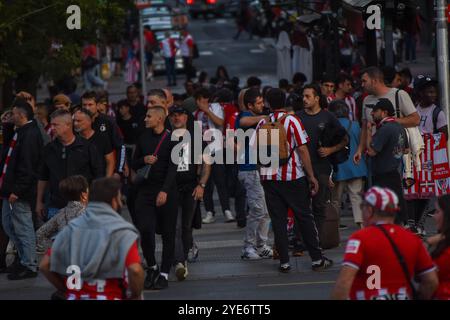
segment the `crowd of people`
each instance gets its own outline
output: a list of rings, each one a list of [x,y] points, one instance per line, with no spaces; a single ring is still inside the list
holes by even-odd
[[[412,77],[410,72],[370,67],[362,71],[357,79],[344,73],[334,77],[325,75],[320,83],[308,83],[304,74],[296,73],[291,82],[282,79],[276,88],[264,86],[258,77],[250,77],[241,89],[238,77],[230,78],[225,67],[220,66],[211,81],[202,73],[197,82],[187,78],[184,94],[173,94],[170,88],[152,89],[147,93],[141,92],[138,84],[127,86],[125,99],[113,104],[109,102],[107,92],[85,91],[77,105],[61,92],[46,103],[37,103],[30,93],[19,92],[10,109],[2,114],[3,141],[0,185],[2,197],[2,227],[0,235],[0,271],[6,273],[10,281],[37,277],[39,253],[44,255],[39,268],[63,297],[70,299],[103,299],[142,298],[142,288],[158,290],[167,288],[169,275],[173,267],[179,281],[188,277],[188,262],[197,259],[198,252],[192,230],[217,221],[213,195],[216,188],[224,221],[244,230],[241,260],[279,259],[278,270],[284,274],[291,270],[289,249],[295,246],[295,257],[309,252],[312,271],[322,271],[334,265],[323,250],[339,245],[329,245],[330,239],[344,225],[328,223],[330,211],[340,212],[348,194],[355,225],[361,229],[350,237],[345,251],[344,264],[332,297],[359,299],[450,298],[449,190],[436,182],[433,193],[423,191],[420,167],[428,168],[435,181],[450,179],[447,175],[434,176],[440,162],[424,156],[424,141],[446,141],[448,134],[446,118],[438,103],[438,82],[427,76]],[[278,166],[272,167],[251,160],[254,151],[262,146],[258,134],[274,128],[282,133],[268,144],[278,144]],[[202,141],[201,150],[208,150],[198,155],[194,141],[187,139],[199,131],[205,136],[213,129],[222,133],[228,130],[249,133],[244,141]],[[435,194],[439,195],[434,216],[438,234],[426,240],[432,249],[430,257],[423,244],[425,207]],[[389,280],[382,279],[382,289],[365,289],[367,267],[376,264],[389,272]],[[67,268],[70,264],[79,266],[83,281],[67,288]],[[230,162],[213,161],[228,152],[227,148],[239,149],[241,157]],[[7,242],[13,243],[17,253],[13,264],[6,266]],[[156,234],[162,237],[162,258],[156,259]],[[132,221],[127,223],[121,216],[124,198]],[[409,282],[416,274],[422,279],[418,292]],[[294,217],[294,228],[288,229],[288,216]],[[274,234],[274,244],[269,243],[269,229]],[[398,252],[405,257],[396,265]],[[233,210],[230,205],[231,197],[235,199]]]

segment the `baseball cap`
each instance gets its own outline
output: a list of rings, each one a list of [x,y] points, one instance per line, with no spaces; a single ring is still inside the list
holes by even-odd
[[[414,80],[414,88],[417,92],[418,91],[422,90],[431,85],[436,86],[438,85],[438,81],[429,76],[419,75]]]
[[[185,107],[179,106],[174,106],[170,108],[169,111],[170,114],[179,113],[180,113],[184,114],[189,115],[189,111],[184,108]]]
[[[57,94],[53,99],[53,104],[56,105],[63,105],[61,104],[67,105],[71,104],[71,101],[69,97],[63,94]]]
[[[400,210],[399,205],[399,201],[397,195],[391,190],[387,188],[383,188],[375,186],[369,189],[363,196],[364,201],[373,207],[381,211],[389,213],[394,213]]]
[[[394,116],[395,114],[394,106],[393,105],[389,99],[385,98],[380,98],[374,107],[373,108],[374,113],[377,110],[387,111],[389,116]]]

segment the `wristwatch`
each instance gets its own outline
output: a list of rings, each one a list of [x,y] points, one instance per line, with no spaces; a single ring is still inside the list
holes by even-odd
[[[201,183],[197,184],[204,189],[206,188],[206,184]]]

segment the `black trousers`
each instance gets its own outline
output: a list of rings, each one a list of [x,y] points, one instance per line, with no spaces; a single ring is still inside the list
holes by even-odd
[[[319,239],[321,239],[323,235],[323,226],[326,219],[326,213],[325,211],[327,206],[327,202],[331,201],[331,191],[329,185],[329,174],[325,174],[317,173],[316,176],[319,183],[319,190],[317,194],[312,198],[312,209],[316,226],[318,230],[319,235]]]
[[[6,252],[9,240],[9,239],[6,233],[3,229],[2,224],[2,219],[1,210],[0,212],[0,268],[2,267],[6,267]],[[4,201],[0,200],[0,209],[2,205],[2,202]]]
[[[215,215],[213,197],[214,186],[216,186],[221,206],[223,212],[226,210],[230,210],[229,194],[228,190],[226,172],[226,168],[224,164],[218,164],[214,163],[211,167],[211,174],[210,178],[207,183],[205,190],[204,197],[204,202],[206,211],[211,211]]]
[[[154,188],[141,188],[137,194],[135,206],[135,212],[136,226],[141,235],[141,243],[143,254],[148,266],[152,266],[156,265],[155,252],[155,233],[161,234],[163,247],[162,254],[161,272],[165,273],[169,273],[174,260],[175,244],[175,237],[177,217],[178,201],[178,197],[176,189],[169,191],[166,204],[161,207],[156,207],[156,198],[161,188],[158,187]]]
[[[310,206],[311,199],[308,184],[305,177],[292,181],[262,181],[262,185],[265,193],[265,197],[272,223],[276,246],[280,256],[280,262],[285,263],[289,262],[287,226],[287,217],[288,207],[293,210],[296,219],[306,247],[312,260],[315,261],[322,259],[322,250],[319,245],[319,241],[318,232]]]
[[[196,182],[189,184],[185,185],[178,188],[178,200],[179,198],[178,216],[176,234],[175,261],[175,264],[179,262],[183,263],[187,260],[189,251],[193,244],[193,218],[194,220],[196,202],[193,197],[192,194],[197,184]]]
[[[192,61],[189,57],[183,57],[183,63],[185,70],[186,77],[186,81],[188,81],[192,79],[190,78],[195,78],[195,74],[193,66]]]
[[[410,200],[406,201],[407,210],[408,214],[408,219],[409,221],[413,221],[416,223],[420,222],[420,221],[422,217],[429,200],[427,199],[413,199],[415,200]]]
[[[229,165],[225,165],[226,169],[226,173],[228,190],[230,190],[229,195],[235,199],[235,209],[237,225],[243,228],[246,224],[247,208],[246,194],[246,190],[239,180],[238,177],[239,170],[237,164],[231,164]]]
[[[403,190],[401,177],[398,171],[396,170],[391,172],[377,175],[373,175],[373,186],[376,186],[388,188],[395,192],[399,200],[400,212],[397,214],[395,222],[399,224],[402,223],[406,223],[408,219],[408,215],[407,211],[406,202],[403,195]]]

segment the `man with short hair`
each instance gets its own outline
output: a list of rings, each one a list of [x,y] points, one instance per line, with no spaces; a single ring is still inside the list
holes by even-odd
[[[408,215],[406,209],[406,204],[403,195],[402,178],[398,170],[401,164],[403,155],[406,148],[407,138],[404,128],[398,123],[394,117],[395,112],[392,104],[389,99],[381,98],[372,109],[372,118],[377,128],[374,135],[369,134],[367,140],[367,154],[371,157],[372,163],[372,173],[373,184],[379,186],[388,188],[394,191],[397,195],[399,199],[400,211],[397,217],[397,222],[406,223]],[[371,124],[369,124],[367,129],[371,130]]]
[[[321,82],[321,94],[326,97],[328,102],[330,102],[329,99],[330,96],[334,94],[335,88],[335,81],[332,77],[328,75],[324,75]]]
[[[128,166],[125,161],[126,155],[126,151],[122,135],[115,120],[108,116],[100,113],[97,106],[98,101],[97,94],[93,91],[89,92],[85,92],[82,96],[82,107],[88,110],[92,113],[92,127],[98,134],[106,136],[115,151],[116,163],[115,172],[127,174],[128,172]]]
[[[105,173],[106,177],[111,177],[114,173],[115,169],[115,165],[116,160],[114,155],[113,148],[110,142],[105,135],[103,135],[93,130],[92,126],[93,122],[93,115],[89,110],[82,108],[74,113],[73,117],[74,121],[74,129],[80,136],[88,141],[94,145],[102,158],[102,165],[105,169]]]
[[[256,163],[251,163],[251,154],[252,150],[247,139],[243,145],[238,145],[238,155],[245,157],[238,159],[238,178],[246,190],[248,211],[244,241],[241,258],[245,260],[255,260],[263,258],[271,258],[273,255],[273,251],[267,244],[270,220],[260,176]],[[244,93],[243,103],[248,111],[242,111],[236,119],[236,128],[238,133],[256,129],[256,125],[265,117],[261,115],[264,109],[264,101],[262,95],[258,89],[254,88],[250,88]]]
[[[186,77],[186,81],[188,81],[192,78],[195,78],[195,71],[192,64],[193,63],[194,49],[194,41],[190,33],[185,29],[181,32],[182,36],[180,45],[180,49],[183,60],[183,64],[185,69]]]
[[[263,167],[260,169],[261,181],[263,187],[275,238],[275,244],[280,256],[280,262],[279,271],[285,273],[289,272],[291,268],[289,261],[287,227],[287,218],[288,208],[292,209],[299,223],[299,227],[306,247],[311,257],[313,270],[318,271],[326,269],[332,266],[333,262],[324,256],[320,247],[318,233],[312,212],[310,207],[311,199],[319,190],[319,184],[314,174],[307,145],[309,139],[301,121],[295,116],[287,115],[285,110],[286,96],[282,90],[274,88],[269,91],[266,96],[271,112],[269,117],[271,122],[280,121],[286,131],[288,150],[291,155],[286,163],[276,169]],[[269,120],[262,119],[258,125],[258,129]],[[251,140],[250,144],[255,145],[257,131]]]
[[[349,120],[354,121],[358,121],[360,113],[356,106],[356,102],[352,95],[353,89],[353,79],[347,74],[341,73],[337,78],[335,86],[336,86],[336,92],[329,97],[329,102],[336,100],[344,100],[347,105],[349,109]]]
[[[145,289],[164,289],[168,287],[168,275],[172,266],[174,257],[178,200],[176,186],[176,178],[177,168],[170,157],[175,143],[171,141],[171,132],[165,128],[166,113],[164,107],[153,107],[148,109],[145,124],[146,128],[138,140],[134,156],[133,167],[135,171],[151,166],[147,177],[143,176],[137,192],[135,204],[135,215],[136,225],[141,234],[143,253],[148,265],[147,274],[144,285]],[[157,265],[155,257],[155,233],[161,233],[163,245],[161,270]]]
[[[298,114],[309,138],[308,148],[315,177],[317,177],[319,184],[319,189],[317,194],[312,197],[312,208],[315,220],[315,223],[319,233],[319,238],[322,242],[325,235],[323,229],[326,217],[326,206],[331,200],[331,190],[329,185],[329,181],[333,168],[329,160],[330,156],[344,148],[348,143],[348,138],[345,130],[335,116],[327,110],[323,110],[320,105],[321,95],[319,85],[310,84],[305,86],[303,90],[303,100],[304,110],[300,111]],[[339,143],[329,146],[324,143],[328,140],[327,133],[339,136]]]
[[[89,203],[84,214],[70,222],[57,236],[51,248],[41,261],[40,270],[51,284],[57,289],[64,294],[67,300],[103,300],[142,299],[144,275],[138,248],[139,234],[135,227],[123,219],[119,213],[122,206],[120,190],[121,186],[120,181],[114,178],[103,178],[94,181],[90,189]],[[72,283],[67,270],[71,266],[77,266],[80,278]],[[66,285],[69,284],[80,284],[79,288]]]
[[[141,101],[139,93],[139,90],[136,85],[130,85],[129,87],[128,85],[126,92],[126,97],[127,95],[126,101],[129,105],[130,106],[131,114],[138,119],[143,121],[145,117],[146,111],[146,107],[142,101]]]
[[[146,104],[147,109],[156,106],[161,106],[167,110],[168,110],[167,99],[168,98],[166,92],[162,89],[152,89],[148,92],[147,99],[147,106]]]
[[[187,263],[189,250],[193,247],[193,239],[192,230],[194,222],[194,217],[198,211],[199,201],[203,200],[204,191],[211,172],[211,165],[203,154],[196,155],[194,146],[195,142],[194,132],[194,125],[193,118],[189,111],[181,107],[175,107],[170,114],[171,123],[174,130],[173,137],[182,138],[181,142],[176,146],[180,146],[178,154],[174,151],[173,156],[176,156],[177,173],[176,180],[179,198],[179,203],[180,211],[177,225],[177,229],[175,267],[175,273],[179,281],[184,280],[188,274]]]
[[[20,261],[8,276],[8,280],[18,280],[36,277],[37,273],[36,239],[33,222],[32,208],[36,195],[37,174],[42,155],[43,141],[34,118],[33,110],[29,103],[22,99],[15,99],[12,110],[12,119],[16,129],[9,146],[5,145],[7,151],[2,160],[2,170],[0,178],[1,195],[3,199],[2,218],[2,224],[6,233],[17,249]]]
[[[380,98],[388,98],[394,107],[394,113],[395,121],[397,122],[405,128],[408,128],[418,126],[420,122],[420,118],[408,93],[400,89],[390,88],[385,85],[383,72],[378,67],[369,67],[362,72],[362,87],[369,95],[363,100],[362,121],[362,125],[360,143],[357,151],[354,156],[354,160],[356,163],[360,161],[363,153],[366,149],[366,145],[368,132],[368,124],[373,122],[371,114],[373,108]],[[396,110],[396,94],[398,97],[398,106],[401,116],[400,118],[395,114]],[[376,127],[372,125],[372,133],[376,132]]]
[[[162,56],[164,56],[167,79],[167,86],[176,86],[176,53],[178,49],[179,45],[175,39],[171,37],[170,32],[166,31],[163,39],[160,44]]]
[[[75,135],[73,131],[73,121],[70,112],[63,110],[58,110],[51,114],[51,123],[56,139],[44,147],[43,152],[43,157],[39,174],[39,179],[37,189],[36,212],[40,217],[44,217],[44,195],[47,185],[49,185],[50,199],[48,208],[47,218],[49,219],[55,215],[59,209],[65,207],[67,202],[62,198],[59,192],[59,181],[69,176],[78,174],[83,175],[88,181],[105,176],[101,160],[102,159],[95,146],[82,138]]]
[[[343,265],[330,298],[342,300],[392,300],[431,299],[438,286],[438,278],[435,267],[420,238],[399,226],[394,224],[396,213],[399,209],[397,195],[389,188],[372,187],[365,194],[361,206],[363,214],[363,221],[365,228],[352,234],[346,245]],[[417,298],[413,296],[413,280],[416,276],[420,278]],[[367,286],[368,282],[373,284],[374,270],[378,276],[379,281],[378,286]],[[399,261],[394,245],[403,259]],[[403,269],[403,263],[407,271]]]

